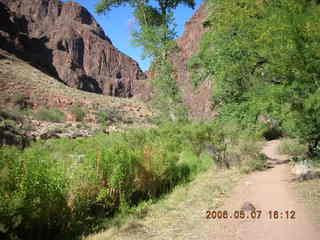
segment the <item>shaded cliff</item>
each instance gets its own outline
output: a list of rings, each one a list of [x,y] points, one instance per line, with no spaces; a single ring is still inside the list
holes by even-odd
[[[115,96],[129,97],[133,95],[135,81],[145,79],[145,76],[135,61],[121,52],[113,46],[111,41],[105,34],[100,26],[86,9],[80,5],[74,2],[69,2],[63,3],[58,0],[18,0],[14,1],[6,0],[0,0],[1,18],[1,22],[5,23],[0,30],[0,36],[2,36],[1,47],[12,52],[14,46],[21,54],[27,57],[29,61],[44,71],[64,82],[68,86],[91,92],[100,93]]]

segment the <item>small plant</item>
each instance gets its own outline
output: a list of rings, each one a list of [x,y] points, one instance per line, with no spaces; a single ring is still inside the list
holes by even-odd
[[[101,111],[96,114],[97,116],[97,121],[100,123],[105,123],[109,121],[112,122],[116,122],[123,121],[122,113],[119,109],[115,107],[110,107],[112,108],[106,109]]]
[[[280,152],[284,154],[288,154],[294,157],[296,157],[304,154],[308,151],[307,144],[300,143],[298,139],[293,139],[285,138],[281,140],[281,143],[279,148]]]
[[[267,158],[265,155],[261,154],[258,154],[254,157],[246,157],[248,158],[244,160],[241,169],[240,167],[240,171],[247,174],[248,173],[255,171],[260,171],[265,169],[266,168],[266,164]]]
[[[64,120],[65,116],[63,112],[58,109],[53,108],[51,109],[42,109],[38,111],[35,115],[35,117],[39,120],[47,121],[52,122],[60,123],[64,122]]]
[[[75,106],[71,109],[71,113],[75,116],[77,122],[78,121],[83,121],[85,117],[86,113],[85,112],[80,106]]]

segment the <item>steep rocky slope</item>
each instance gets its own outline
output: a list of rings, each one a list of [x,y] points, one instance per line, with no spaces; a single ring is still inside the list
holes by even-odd
[[[207,7],[204,3],[195,13],[189,21],[185,25],[185,30],[183,35],[177,41],[180,51],[172,57],[172,61],[177,70],[177,81],[178,85],[181,90],[184,100],[187,106],[190,111],[191,117],[198,118],[205,118],[209,117],[213,115],[211,99],[212,93],[212,84],[210,80],[204,81],[198,88],[194,88],[192,84],[192,75],[188,68],[188,62],[192,56],[194,56],[199,50],[200,46],[200,42],[203,35],[207,30],[205,24],[207,16]]]
[[[0,89],[1,95],[0,100],[0,106],[5,108],[8,101],[5,100],[5,97],[21,95],[26,97],[30,100],[30,105],[33,109],[44,108],[52,108],[67,109],[71,106],[82,106],[88,109],[97,111],[102,109],[115,108],[122,111],[127,115],[138,119],[142,119],[150,114],[144,104],[134,98],[131,99],[119,98],[81,91],[79,90],[70,88],[51,77],[40,71],[24,61],[7,52],[0,49]]]
[[[18,142],[11,135],[18,136],[22,130],[29,136],[34,138],[69,137],[73,138],[84,136],[89,136],[94,132],[103,132],[108,133],[112,131],[124,129],[132,127],[145,127],[149,126],[148,120],[154,115],[142,102],[138,101],[134,98],[119,98],[87,92],[71,88],[44,73],[31,65],[8,52],[0,49],[0,129],[0,133],[0,147],[3,142],[7,144],[13,142]],[[56,110],[63,113],[63,118],[61,122],[57,122],[39,119],[36,115],[43,110],[54,111]],[[25,120],[26,124],[15,123],[1,119],[1,116],[8,116],[12,115],[21,120]],[[81,109],[84,115],[82,120],[76,120],[77,109]],[[27,125],[28,131],[24,131],[23,125]],[[4,135],[4,130],[10,133],[10,136]]]
[[[92,92],[115,96],[129,97],[133,95],[134,84],[138,80],[145,79],[145,76],[135,61],[121,52],[113,46],[111,41],[105,34],[100,26],[86,9],[80,5],[74,2],[62,2],[58,0],[0,0],[1,21],[0,32],[2,39],[0,47],[12,51],[13,47],[23,53],[27,57],[30,62],[44,71],[64,82],[68,86]]]

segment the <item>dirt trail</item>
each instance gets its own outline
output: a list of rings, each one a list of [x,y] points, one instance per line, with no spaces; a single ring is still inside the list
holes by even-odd
[[[89,237],[85,240],[187,240],[320,240],[320,226],[312,222],[312,211],[306,208],[303,202],[299,202],[295,189],[296,184],[291,181],[290,170],[288,164],[275,164],[275,167],[264,171],[256,172],[247,176],[240,176],[238,169],[219,171],[212,169],[199,177],[189,185],[178,188],[163,201],[152,205],[143,219],[133,218],[131,222],[119,230],[111,229]],[[227,210],[231,216],[234,211],[240,210],[245,201],[251,202],[257,210],[262,210],[260,219],[254,220],[246,219],[207,219],[207,210]],[[289,157],[278,153],[279,140],[268,142],[262,151],[275,163],[284,162]],[[277,219],[268,219],[268,211],[276,211],[282,211],[284,214]],[[295,211],[295,219],[287,219],[285,211]],[[230,192],[235,185],[234,191]],[[247,216],[251,212],[246,212]]]
[[[311,220],[312,213],[302,203],[297,201],[296,193],[293,189],[292,176],[290,176],[289,166],[286,164],[277,165],[273,168],[262,172],[257,172],[248,176],[243,182],[236,187],[230,198],[225,203],[221,210],[228,210],[229,215],[235,210],[240,210],[244,202],[248,201],[253,204],[256,210],[262,210],[261,218],[256,220],[248,219],[242,219],[212,220],[212,231],[207,239],[228,240],[303,240],[320,240],[320,226],[315,224]],[[275,140],[267,143],[263,150],[266,155],[275,161],[283,162],[288,156],[282,155],[278,153],[279,140]],[[279,215],[279,219],[269,219],[268,211],[278,210],[279,212],[283,212],[283,215]],[[295,219],[287,219],[285,211],[295,211]],[[246,216],[251,214],[246,212]]]

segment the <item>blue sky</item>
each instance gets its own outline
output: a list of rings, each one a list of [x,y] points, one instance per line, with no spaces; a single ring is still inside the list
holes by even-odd
[[[112,41],[115,47],[116,47],[122,52],[136,60],[139,64],[143,71],[148,70],[151,61],[147,59],[143,60],[141,59],[142,53],[142,48],[133,47],[131,41],[131,31],[133,26],[134,20],[132,13],[132,8],[128,6],[124,6],[117,8],[112,9],[111,11],[106,14],[99,15],[95,14],[94,10],[95,4],[99,1],[97,0],[90,1],[86,0],[72,0],[79,3],[88,9],[90,13],[94,16],[97,21]],[[202,0],[196,0],[196,6],[194,10],[181,5],[175,10],[175,17],[176,19],[178,36],[181,36],[184,30],[184,25],[186,21],[190,19],[196,9],[198,9],[202,2]]]

